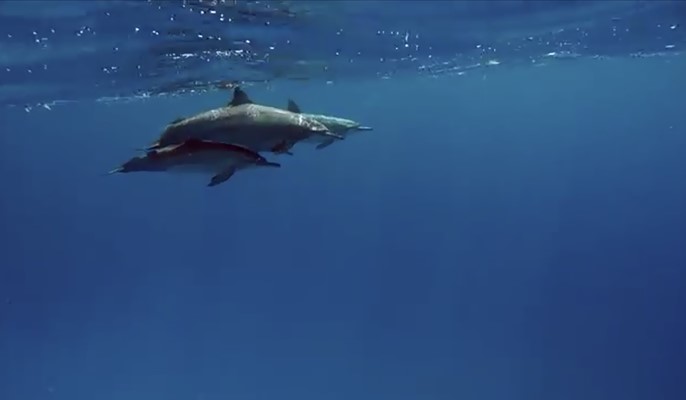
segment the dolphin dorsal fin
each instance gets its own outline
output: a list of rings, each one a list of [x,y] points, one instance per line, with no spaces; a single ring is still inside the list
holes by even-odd
[[[287,110],[294,113],[301,113],[300,107],[291,99],[289,99],[288,102]]]
[[[249,97],[240,87],[236,86],[234,89],[233,97],[229,103],[228,102],[228,106],[239,106],[245,104],[251,104],[253,103],[251,99]]]
[[[182,117],[179,117],[175,119],[169,124],[176,124],[184,120],[186,118]]]

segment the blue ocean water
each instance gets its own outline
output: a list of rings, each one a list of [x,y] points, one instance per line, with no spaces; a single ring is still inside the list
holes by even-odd
[[[686,399],[686,113],[685,8],[678,2],[233,2],[32,2],[0,1],[0,99],[0,177],[3,181],[0,202],[0,400],[235,399]],[[103,175],[152,141],[170,120],[225,105],[232,91],[217,87],[239,83],[256,102],[283,107],[292,97],[304,111],[347,117],[375,128],[318,151],[308,144],[296,144],[294,156],[265,154],[283,164],[281,169],[242,171],[221,186],[206,188],[207,176],[155,174]],[[211,31],[215,41],[193,41],[188,37]]]

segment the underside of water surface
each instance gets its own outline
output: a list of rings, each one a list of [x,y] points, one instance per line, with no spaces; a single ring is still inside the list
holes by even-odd
[[[492,2],[408,1],[334,1],[158,0],[110,1],[0,1],[0,105],[30,108],[57,102],[90,99],[115,99],[209,90],[239,84],[267,83],[277,80],[344,82],[348,79],[390,79],[400,76],[462,74],[485,68],[506,68],[518,65],[540,65],[583,58],[668,56],[680,53],[686,41],[686,3],[679,1],[529,1],[513,0]]]
[[[267,1],[221,0],[56,1],[0,0],[0,400],[387,400],[686,400],[686,112],[686,1],[526,1]],[[296,143],[291,155],[240,148],[241,159],[262,157],[282,167],[228,171],[222,159],[223,184],[208,187],[217,171],[202,162],[202,174],[140,173],[108,174],[152,144],[169,123],[226,105],[236,84],[257,104],[285,108],[292,99],[303,112],[345,118],[369,127],[319,150],[313,143]],[[185,141],[186,149],[211,148],[221,154],[216,143]]]

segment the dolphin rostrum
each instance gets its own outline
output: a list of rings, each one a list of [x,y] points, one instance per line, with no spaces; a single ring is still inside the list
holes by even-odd
[[[240,87],[235,87],[232,100],[224,107],[211,110],[186,118],[180,118],[169,124],[156,142],[147,149],[150,150],[182,142],[188,139],[197,139],[236,144],[247,147],[257,152],[267,151],[277,153],[287,153],[298,142],[314,135],[333,140],[342,140],[344,136],[331,132],[324,124],[305,116],[282,109],[254,103]]]
[[[357,122],[349,119],[319,114],[310,114],[302,113],[300,108],[293,99],[289,99],[288,102],[287,110],[292,112],[317,121],[321,123],[332,132],[345,137],[351,132],[364,131],[370,131],[374,129],[366,126],[362,126]],[[317,137],[311,136],[303,141],[317,143],[316,149],[322,149],[334,143],[333,139],[326,137]]]
[[[274,167],[279,168],[280,164],[268,161],[258,153],[246,147],[234,144],[225,143],[194,139],[190,139],[183,142],[150,150],[145,155],[132,158],[121,166],[111,171],[110,174],[119,173],[144,172],[197,173],[208,173],[213,175],[207,186],[216,186],[226,181],[234,175],[238,170],[255,167]]]

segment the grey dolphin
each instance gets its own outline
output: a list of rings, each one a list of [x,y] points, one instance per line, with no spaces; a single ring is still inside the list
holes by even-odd
[[[194,139],[190,139],[181,143],[162,147],[149,151],[143,156],[133,157],[121,166],[109,172],[111,174],[119,173],[146,172],[195,173],[208,173],[213,175],[207,186],[216,186],[226,181],[234,175],[238,170],[255,167],[280,167],[280,164],[268,161],[258,153],[246,147],[238,145]]]
[[[357,122],[349,119],[319,114],[302,113],[300,108],[293,99],[289,99],[288,102],[287,110],[304,116],[310,119],[313,119],[321,123],[334,133],[346,137],[350,132],[365,131],[370,131],[374,128],[363,126]],[[322,149],[334,143],[335,142],[331,138],[311,136],[303,141],[307,142],[318,143],[316,147],[318,149]]]
[[[190,138],[237,144],[247,147],[257,152],[269,151],[276,153],[287,153],[298,142],[312,136],[320,136],[324,138],[335,140],[342,140],[343,136],[330,132],[325,125],[315,120],[290,111],[254,103],[240,87],[235,87],[232,100],[226,106],[211,110],[186,118],[179,118],[168,125],[157,141],[148,148],[150,150],[182,142]]]

